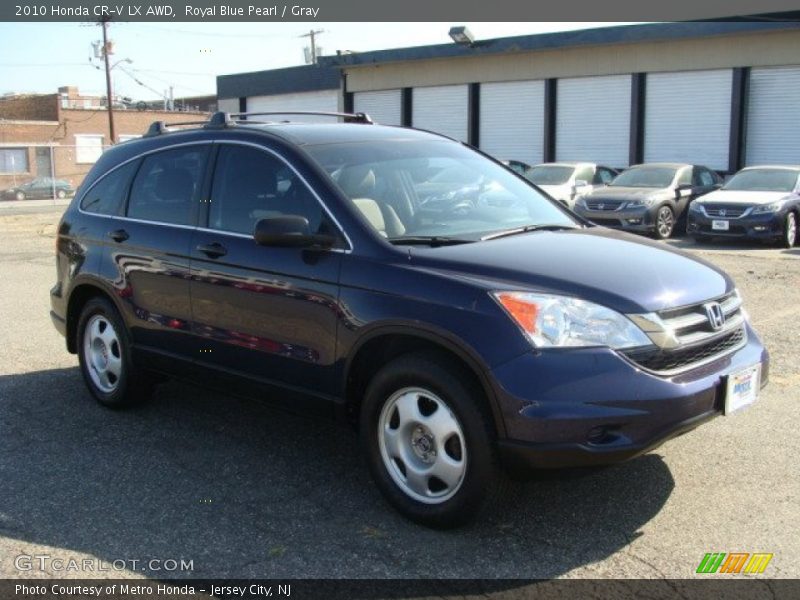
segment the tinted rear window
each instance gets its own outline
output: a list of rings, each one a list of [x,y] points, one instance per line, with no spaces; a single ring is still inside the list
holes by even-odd
[[[81,209],[90,213],[106,215],[120,215],[129,186],[140,161],[132,161],[112,171],[100,180],[86,193],[81,202]]]
[[[144,159],[132,186],[128,206],[127,216],[138,219],[172,224],[191,225],[195,223],[195,212],[207,154],[207,145],[171,149],[149,155]]]

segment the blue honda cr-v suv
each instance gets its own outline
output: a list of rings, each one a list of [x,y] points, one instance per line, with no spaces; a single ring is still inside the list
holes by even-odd
[[[52,320],[79,361],[89,391],[105,406],[120,407],[147,397],[152,385],[166,374],[273,401],[299,411],[341,414],[358,424],[371,474],[388,500],[406,516],[432,526],[450,526],[466,521],[484,504],[502,470],[604,464],[631,458],[713,417],[752,403],[767,379],[768,355],[748,321],[731,278],[710,264],[659,243],[591,225],[494,160],[458,142],[423,131],[373,125],[365,115],[339,115],[346,122],[286,123],[276,117],[219,113],[203,126],[181,129],[156,122],[144,138],[120,144],[103,154],[86,178],[59,226],[57,242],[57,282],[52,291]]]

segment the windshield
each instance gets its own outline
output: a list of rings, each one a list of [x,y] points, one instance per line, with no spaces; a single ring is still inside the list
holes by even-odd
[[[790,170],[772,169],[754,169],[742,171],[732,177],[722,188],[726,190],[743,191],[761,191],[790,192],[794,190],[798,180],[798,172]]]
[[[566,183],[571,176],[574,170],[572,167],[564,166],[537,166],[525,171],[524,176],[530,181],[538,185],[558,185]]]
[[[495,232],[531,226],[579,227],[579,223],[528,184],[502,166],[461,145],[443,140],[408,141],[364,142],[307,146],[306,150],[329,174],[338,186],[382,236],[401,242],[436,237],[438,242],[445,240],[476,241]]]
[[[669,187],[674,179],[677,169],[665,167],[641,167],[628,169],[616,177],[610,184],[611,186],[626,187],[635,187],[662,188]]]

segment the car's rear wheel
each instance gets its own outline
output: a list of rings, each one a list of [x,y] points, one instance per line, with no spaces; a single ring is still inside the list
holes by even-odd
[[[491,421],[481,397],[465,384],[470,378],[457,366],[432,353],[416,353],[399,357],[381,369],[369,384],[361,411],[361,435],[372,475],[380,490],[392,505],[405,516],[419,523],[434,527],[452,527],[465,523],[475,516],[502,477],[496,465]]]
[[[26,196],[24,192],[20,191],[17,191],[15,194],[15,199],[19,201],[25,200]]]
[[[127,332],[117,310],[107,299],[97,297],[87,302],[80,315],[77,331],[77,345],[80,365],[84,380],[91,393],[101,404],[113,408],[119,408],[135,404],[146,399],[152,391],[152,380],[149,375],[135,368],[132,362]]]
[[[675,225],[675,218],[674,213],[671,207],[667,205],[662,205],[658,210],[656,214],[654,234],[657,239],[667,239],[672,235]]]
[[[56,195],[58,199],[63,199],[66,197],[66,193],[65,190],[61,189],[60,189],[56,191]]]
[[[797,218],[794,212],[789,211],[784,220],[784,230],[781,242],[784,248],[791,248],[796,244],[797,232]]]

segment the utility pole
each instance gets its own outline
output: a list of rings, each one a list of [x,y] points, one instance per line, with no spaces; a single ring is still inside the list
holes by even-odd
[[[302,38],[306,37],[310,38],[311,54],[311,64],[316,64],[317,60],[316,45],[316,36],[325,32],[322,29],[318,30],[310,30],[308,33],[298,36]]]
[[[103,44],[103,54],[105,66],[106,85],[107,93],[107,105],[109,125],[110,141],[112,146],[116,140],[115,132],[113,109],[113,102],[111,76],[111,69],[109,63],[109,48],[107,36],[108,18],[103,16],[102,22]]]

